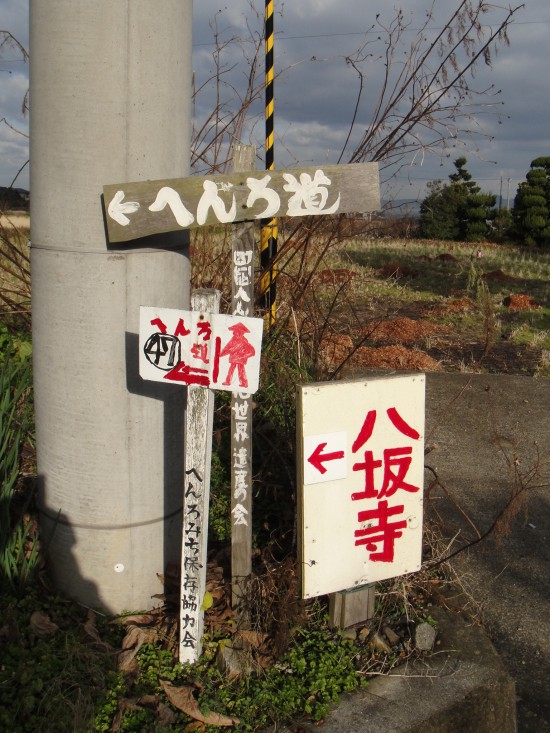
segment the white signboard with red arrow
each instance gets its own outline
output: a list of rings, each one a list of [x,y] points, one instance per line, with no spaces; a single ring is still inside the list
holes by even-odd
[[[208,387],[212,389],[252,394],[258,390],[263,324],[262,318],[256,318],[141,306],[140,311],[139,360],[140,377],[147,380]]]
[[[416,374],[302,386],[299,390],[298,408],[301,419],[301,434],[299,441],[300,531],[300,560],[303,596],[308,597],[349,589],[418,570],[421,564],[424,449],[425,376]]]

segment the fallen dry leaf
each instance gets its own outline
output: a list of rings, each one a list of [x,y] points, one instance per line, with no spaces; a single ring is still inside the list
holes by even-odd
[[[240,630],[234,635],[233,644],[235,647],[240,639],[241,640],[255,649],[259,649],[268,639],[268,634],[251,630]]]
[[[186,686],[176,687],[169,682],[161,680],[160,682],[170,703],[179,710],[198,721],[202,722],[208,725],[225,726],[233,726],[240,722],[237,718],[233,718],[216,713],[212,711],[206,715],[202,715],[197,701],[193,695],[193,688]]]
[[[87,615],[87,620],[83,625],[83,629],[87,638],[96,645],[101,652],[111,653],[115,650],[111,646],[102,640],[96,627],[96,615],[91,609]]]
[[[157,721],[160,727],[168,727],[174,725],[176,721],[176,716],[174,712],[167,706],[161,703],[159,703],[156,710]]]
[[[206,727],[204,723],[197,721],[187,724],[184,729],[184,733],[200,733],[205,730]]]
[[[53,622],[45,612],[41,611],[34,611],[30,618],[30,626],[33,633],[40,638],[47,638],[53,636],[59,629],[58,625]]]
[[[174,724],[176,719],[175,713],[167,706],[160,702],[158,695],[147,694],[142,696],[137,699],[137,703],[141,706],[153,710],[155,713],[157,724],[161,727],[167,727]]]
[[[135,672],[137,668],[137,661],[135,658],[139,650],[144,644],[153,642],[158,640],[162,635],[158,629],[149,627],[141,627],[129,624],[127,632],[122,641],[122,651],[118,654],[117,665],[118,670],[127,673]]]
[[[117,669],[127,675],[137,675],[139,667],[136,657],[137,650],[133,649],[125,650],[119,653],[117,657]]]
[[[135,648],[137,652],[143,644],[158,641],[162,634],[157,628],[151,627],[140,627],[132,624],[128,626],[127,631],[122,641],[122,649],[126,650],[131,648]]]
[[[121,730],[126,712],[143,710],[145,708],[153,711],[155,715],[157,725],[161,728],[170,726],[175,724],[176,716],[174,712],[160,701],[158,695],[149,695],[144,695],[138,698],[123,698],[119,700],[117,711],[113,720],[111,729],[111,733],[117,733]]]
[[[151,694],[147,694],[140,696],[136,701],[141,705],[145,707],[151,708],[155,708],[159,703],[159,699],[157,695]]]

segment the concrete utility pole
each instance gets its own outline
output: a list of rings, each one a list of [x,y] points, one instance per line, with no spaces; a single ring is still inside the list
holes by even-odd
[[[185,390],[143,381],[138,376],[138,332],[140,304],[186,309],[189,304],[189,263],[183,234],[148,238],[116,248],[107,246],[100,199],[104,183],[186,176],[189,171],[192,0],[149,0],[76,2],[72,0],[31,0],[31,217],[33,297],[33,331],[38,468],[43,542],[51,536],[48,553],[55,581],[60,588],[89,606],[100,606],[112,612],[152,607],[151,595],[163,591],[156,573],[163,573],[167,562],[180,557]]]

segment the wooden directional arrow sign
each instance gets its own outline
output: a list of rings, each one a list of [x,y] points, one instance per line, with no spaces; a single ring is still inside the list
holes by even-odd
[[[375,211],[380,208],[378,165],[373,163],[291,169],[283,171],[244,173],[106,185],[103,189],[109,242],[123,242],[154,234],[185,228],[283,216],[296,217],[342,213]]]

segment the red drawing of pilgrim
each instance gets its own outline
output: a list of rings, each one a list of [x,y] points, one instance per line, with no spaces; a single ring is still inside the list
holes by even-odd
[[[254,356],[256,351],[252,344],[249,342],[244,334],[251,332],[244,324],[239,322],[228,328],[234,333],[221,352],[220,357],[228,356],[230,366],[225,380],[223,386],[230,386],[236,367],[238,371],[239,386],[245,389],[248,385],[248,380],[246,374],[245,366],[250,357]]]

